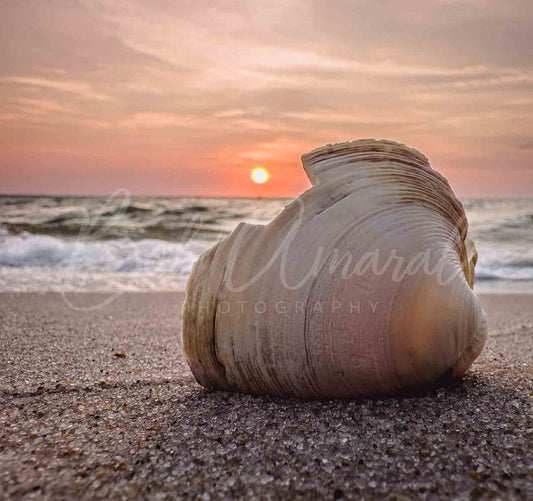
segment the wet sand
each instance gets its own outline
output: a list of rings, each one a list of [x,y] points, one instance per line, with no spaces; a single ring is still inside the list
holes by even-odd
[[[484,352],[464,379],[448,386],[409,397],[354,401],[304,401],[206,391],[196,384],[187,368],[178,343],[182,295],[166,293],[126,294],[100,309],[79,311],[96,306],[109,296],[94,294],[69,294],[66,303],[59,294],[0,294],[0,498],[106,498],[188,498],[211,499],[234,497],[305,499],[418,499],[467,498],[533,499],[533,295],[486,295],[481,298],[489,318],[489,339]]]

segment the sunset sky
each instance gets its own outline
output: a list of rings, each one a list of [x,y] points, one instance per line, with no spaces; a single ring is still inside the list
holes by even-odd
[[[172,0],[3,0],[0,7],[0,142],[0,193],[106,194],[123,187],[138,195],[293,196],[310,186],[301,168],[300,155],[325,143],[361,138],[386,138],[401,141],[426,153],[434,167],[446,176],[460,197],[533,196],[533,2],[529,0],[422,0],[418,1],[292,0],[280,1]],[[267,183],[255,186],[250,179],[251,168],[263,165],[271,175]]]

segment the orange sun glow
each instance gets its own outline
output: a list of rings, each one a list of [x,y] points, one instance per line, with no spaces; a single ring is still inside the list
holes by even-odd
[[[256,183],[261,184],[265,182],[269,179],[269,174],[267,170],[262,167],[255,167],[251,172],[251,179]]]

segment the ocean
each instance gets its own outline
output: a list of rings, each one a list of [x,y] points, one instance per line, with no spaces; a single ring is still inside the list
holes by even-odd
[[[226,236],[242,221],[264,225],[278,214],[292,199],[203,198],[130,196],[126,191],[119,191],[108,197],[41,196],[0,196],[0,291],[161,291],[184,290],[187,277],[199,255],[215,243]],[[475,290],[482,292],[533,292],[533,200],[496,200],[468,199],[463,201],[469,223],[469,235],[474,239],[479,255],[476,271]]]

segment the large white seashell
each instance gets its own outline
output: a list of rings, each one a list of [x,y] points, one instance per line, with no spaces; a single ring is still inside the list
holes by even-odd
[[[321,147],[302,156],[303,166],[313,185],[267,225],[240,224],[232,234],[200,257],[189,279],[183,322],[184,349],[193,374],[203,387],[314,398],[349,397],[392,393],[405,388],[420,387],[464,374],[483,348],[486,337],[486,317],[472,288],[477,252],[468,237],[465,212],[444,178],[430,167],[427,158],[418,151],[391,141],[360,140]]]

